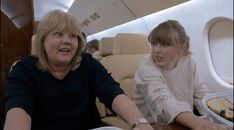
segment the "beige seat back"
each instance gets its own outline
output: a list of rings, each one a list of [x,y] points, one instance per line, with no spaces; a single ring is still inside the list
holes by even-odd
[[[122,54],[124,55],[118,55],[108,56],[102,59],[101,62],[105,67],[111,75],[116,81],[120,83],[120,86],[131,99],[133,99],[134,85],[135,87],[134,79],[134,75],[137,69],[139,64],[146,55],[149,55],[147,54],[142,54],[126,55]]]
[[[133,33],[120,33],[116,35],[113,42],[114,42],[113,47],[113,53],[114,55],[123,54],[142,54],[149,53],[150,51],[150,45],[148,41],[147,36],[143,34]]]
[[[34,34],[31,39],[31,55],[32,55],[36,56],[37,54],[35,46],[36,34]]]
[[[126,33],[120,33],[115,36],[113,43],[113,55],[112,55],[105,57],[100,61],[104,66],[112,75],[115,80],[119,82],[121,87],[130,98],[134,97],[133,96],[134,88],[135,85],[134,80],[134,76],[139,64],[145,56],[149,54],[150,50],[150,45],[147,39],[147,36],[142,34]]]
[[[113,54],[113,39],[115,38],[111,37],[102,37],[104,38],[100,39],[99,46],[99,55],[103,57],[105,57]]]
[[[113,42],[113,55],[110,55],[105,57],[100,61],[116,81],[120,83],[120,87],[123,89],[127,96],[133,99],[133,95],[135,86],[134,77],[136,71],[140,63],[146,55],[149,55],[150,49],[150,44],[148,43],[147,36],[142,34],[124,33],[120,33],[115,36]],[[107,116],[101,120],[110,125],[116,126],[124,129],[129,130],[131,129],[129,125],[128,125],[118,117],[108,116]],[[107,115],[111,115],[111,112],[107,109],[106,108],[106,113]]]
[[[102,38],[99,42],[99,50],[92,54],[94,58],[100,61],[103,57],[110,55],[114,54],[113,53],[113,37],[106,37]]]

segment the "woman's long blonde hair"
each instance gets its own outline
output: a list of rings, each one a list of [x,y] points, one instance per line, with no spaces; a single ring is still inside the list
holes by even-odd
[[[50,12],[40,21],[40,22],[37,28],[36,34],[35,43],[31,44],[35,47],[31,47],[34,49],[34,56],[38,57],[39,61],[37,65],[39,69],[43,71],[47,71],[49,70],[49,66],[48,59],[46,52],[44,48],[44,42],[47,35],[54,29],[67,30],[71,32],[72,33],[77,35],[78,43],[78,47],[76,52],[72,60],[71,61],[70,66],[71,70],[75,70],[76,69],[80,66],[81,60],[81,54],[83,50],[84,44],[84,40],[78,24],[75,17],[61,10],[54,10]]]

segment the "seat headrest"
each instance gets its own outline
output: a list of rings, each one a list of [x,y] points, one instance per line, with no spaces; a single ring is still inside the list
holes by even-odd
[[[110,55],[114,54],[113,53],[113,39],[115,38],[111,37],[104,37],[100,40],[99,45],[99,55],[103,57]]]
[[[31,55],[32,55],[36,56],[37,54],[35,46],[36,34],[34,34],[31,38]]]
[[[119,54],[141,54],[150,53],[150,43],[149,43],[146,35],[137,33],[120,33],[116,35],[113,42],[113,53],[114,55]]]

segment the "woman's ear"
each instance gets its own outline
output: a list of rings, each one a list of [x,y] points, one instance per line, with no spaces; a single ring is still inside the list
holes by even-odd
[[[187,49],[186,44],[182,44],[181,47],[181,55],[184,55],[186,51],[186,47]]]

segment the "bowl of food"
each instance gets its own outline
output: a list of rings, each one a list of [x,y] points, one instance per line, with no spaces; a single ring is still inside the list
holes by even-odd
[[[93,130],[124,130],[122,129],[117,127],[109,126],[105,126],[103,127],[96,128],[94,129],[90,129]]]
[[[213,118],[216,122],[228,125],[228,126],[233,127],[233,95],[233,91],[226,91],[224,92],[216,93],[205,96],[202,100],[202,103],[206,110]]]

